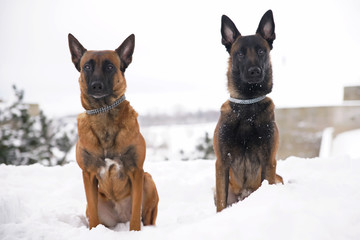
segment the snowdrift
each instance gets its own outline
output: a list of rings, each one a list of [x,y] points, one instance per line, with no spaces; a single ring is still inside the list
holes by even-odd
[[[62,167],[45,167],[38,165],[19,167],[0,165],[0,239],[149,239],[301,239],[360,239],[360,209],[359,205],[360,195],[360,159],[347,157],[306,159],[291,157],[283,161],[279,161],[277,171],[284,179],[285,185],[270,185],[265,181],[261,187],[246,199],[217,214],[213,199],[213,188],[215,184],[215,160],[145,162],[145,170],[151,173],[157,185],[160,197],[157,227],[143,227],[141,232],[128,232],[129,224],[118,224],[113,230],[100,225],[89,232],[85,215],[86,202],[82,182],[80,169],[74,162]]]

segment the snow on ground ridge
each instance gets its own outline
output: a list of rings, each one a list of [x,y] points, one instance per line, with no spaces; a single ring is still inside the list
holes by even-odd
[[[3,187],[0,196],[0,239],[96,239],[100,238],[113,239],[123,238],[131,239],[220,239],[360,239],[360,209],[358,205],[360,199],[359,182],[360,158],[320,158],[306,159],[291,157],[278,163],[278,173],[284,177],[285,185],[270,185],[265,181],[261,188],[240,203],[236,204],[216,215],[212,189],[215,183],[215,160],[145,162],[145,170],[152,174],[160,195],[159,212],[156,227],[143,227],[142,232],[128,232],[129,224],[119,224],[112,230],[101,225],[89,232],[85,216],[86,204],[80,169],[74,162],[62,167],[49,168],[38,165],[24,167],[0,166],[0,183]]]

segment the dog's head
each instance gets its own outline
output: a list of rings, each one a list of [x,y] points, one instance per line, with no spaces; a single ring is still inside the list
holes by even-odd
[[[135,37],[132,33],[115,51],[89,51],[83,47],[77,39],[72,34],[68,34],[68,38],[72,61],[76,68],[80,73],[79,81],[82,97],[81,97],[83,106],[86,110],[110,104],[124,94],[126,89],[126,81],[124,75],[125,70],[131,62],[135,44]]]
[[[272,11],[268,10],[262,17],[255,35],[246,36],[242,36],[231,19],[224,15],[222,17],[221,31],[222,37],[222,43],[226,48],[230,55],[229,61],[228,78],[228,90],[233,97],[240,98],[248,98],[260,96],[271,92],[272,86],[272,71],[270,59],[270,51],[272,48],[273,42],[275,39],[275,26]]]

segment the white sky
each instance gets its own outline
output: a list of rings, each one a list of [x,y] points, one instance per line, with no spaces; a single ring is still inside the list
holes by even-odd
[[[16,84],[18,88],[25,90],[25,100],[30,103],[40,103],[40,107],[51,116],[58,116],[82,112],[79,95],[78,74],[71,61],[66,34],[71,33],[89,50],[116,49],[129,34],[134,33],[136,37],[135,51],[132,63],[127,70],[126,75],[128,85],[127,98],[140,114],[148,113],[218,109],[228,96],[225,77],[228,55],[221,43],[220,24],[221,15],[226,14],[234,21],[242,35],[249,35],[254,33],[263,14],[269,9],[273,10],[277,36],[272,53],[274,80],[274,87],[271,96],[278,107],[340,104],[342,100],[342,89],[344,85],[360,84],[359,60],[360,52],[360,1],[353,0],[323,1],[238,1],[197,1],[193,0],[171,1],[148,1],[86,0],[82,1],[68,0],[59,1],[39,0],[0,0],[0,99],[7,101],[13,95],[11,85]]]

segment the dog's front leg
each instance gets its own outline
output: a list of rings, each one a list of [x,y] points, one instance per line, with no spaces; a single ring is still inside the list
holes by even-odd
[[[276,167],[277,163],[276,158],[276,154],[278,149],[279,141],[279,132],[276,123],[274,123],[274,129],[273,142],[272,149],[270,149],[270,157],[267,163],[265,175],[265,179],[268,180],[269,184],[273,184],[282,183],[283,185],[283,181],[282,177],[277,174],[276,173]]]
[[[225,166],[224,162],[220,159],[217,159],[216,162],[216,202],[217,212],[221,211],[227,207],[227,201],[229,182],[229,166]]]
[[[283,179],[280,175],[276,174],[276,160],[274,157],[271,161],[271,163],[267,166],[265,179],[268,180],[269,184],[276,184],[280,183],[284,184]]]
[[[83,178],[86,196],[87,202],[87,211],[86,211],[89,222],[89,227],[90,229],[97,226],[99,224],[98,211],[98,182],[95,174],[89,172],[83,171]]]
[[[142,204],[143,184],[144,173],[143,169],[135,169],[131,177],[132,191],[132,213],[130,221],[130,231],[134,230],[135,231],[139,231],[141,226],[141,208]]]

